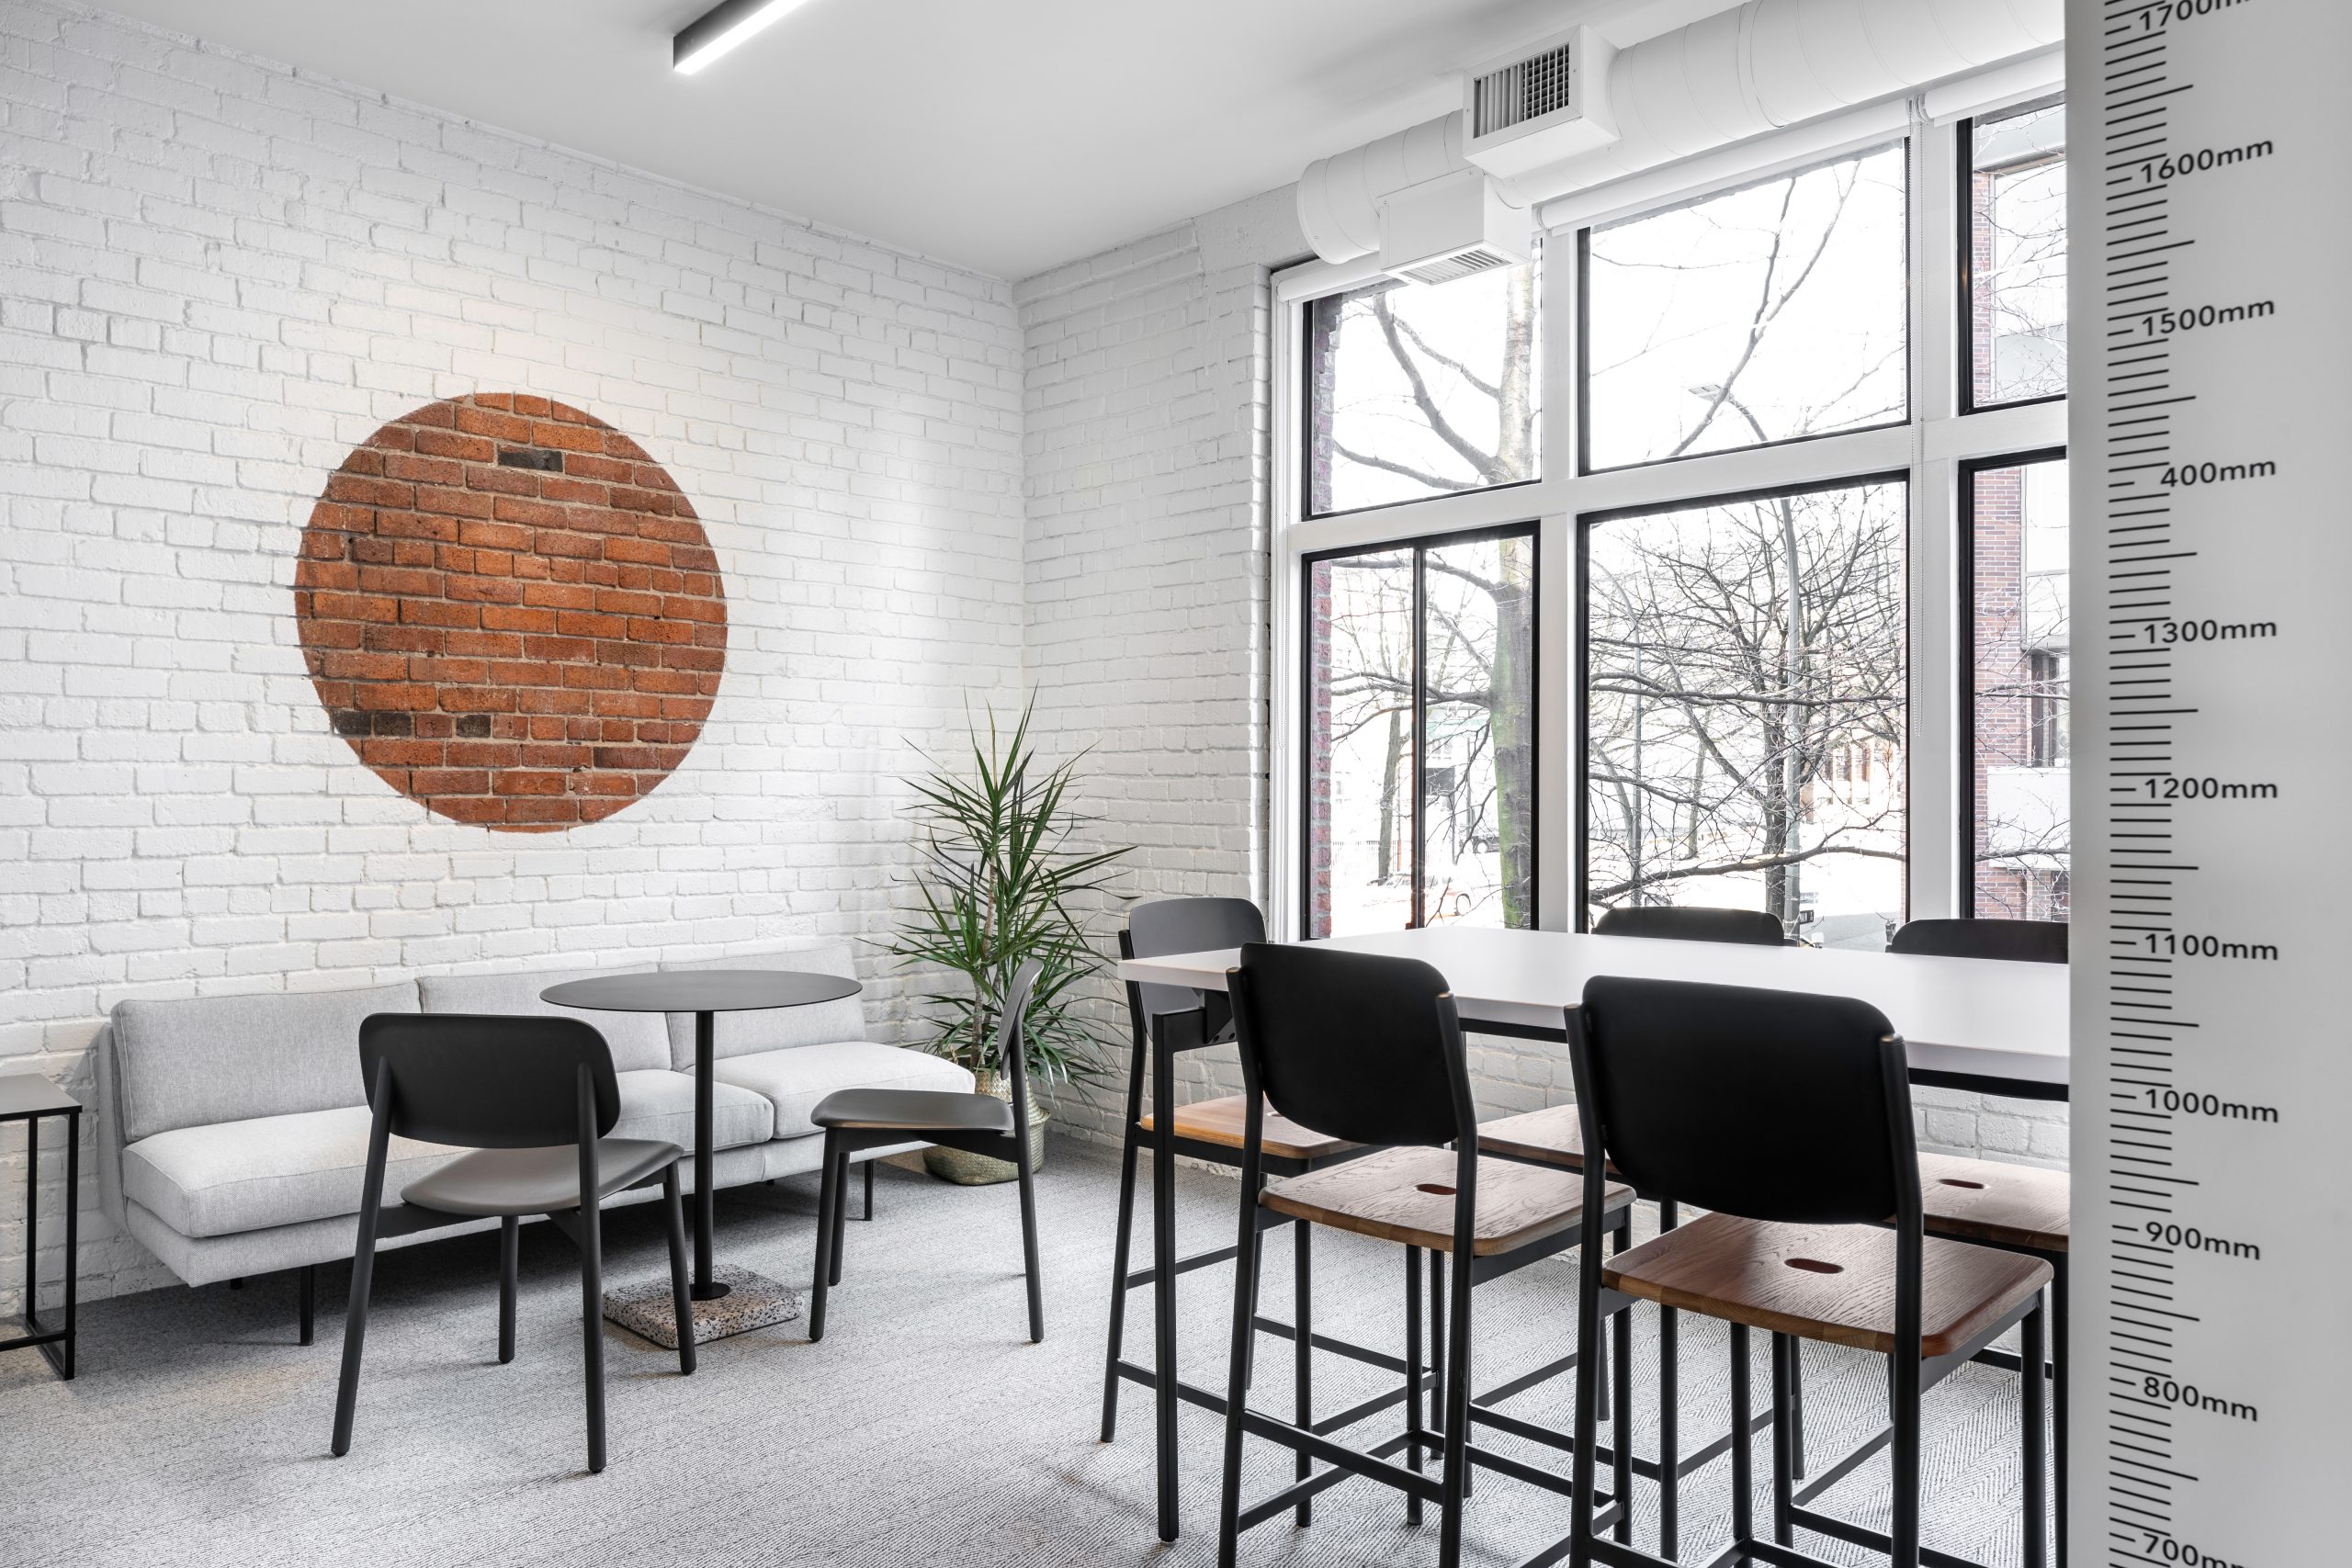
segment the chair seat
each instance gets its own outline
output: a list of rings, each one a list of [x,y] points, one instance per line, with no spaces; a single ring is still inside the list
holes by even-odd
[[[1176,1137],[1240,1150],[1244,1145],[1247,1102],[1244,1096],[1233,1095],[1177,1106],[1174,1129]],[[1330,1157],[1355,1149],[1359,1145],[1323,1134],[1267,1109],[1261,1121],[1261,1145],[1266,1156],[1290,1160],[1309,1161]],[[1153,1115],[1148,1114],[1138,1120],[1138,1128],[1149,1133],[1157,1128]]]
[[[1555,1165],[1566,1170],[1579,1172],[1585,1168],[1579,1110],[1575,1104],[1568,1104],[1508,1116],[1480,1123],[1478,1130],[1480,1151],[1498,1156]],[[1612,1161],[1608,1173],[1617,1174]]]
[[[819,1128],[992,1133],[1010,1134],[1013,1130],[1012,1108],[1007,1101],[980,1093],[885,1089],[854,1089],[832,1093],[816,1106],[809,1119]]]
[[[481,1216],[555,1213],[581,1207],[578,1150],[574,1145],[545,1147],[476,1150],[464,1155],[404,1188],[402,1202],[444,1213]],[[599,1201],[628,1187],[679,1159],[683,1152],[674,1143],[606,1137],[598,1142]]]
[[[1603,1262],[1602,1283],[1635,1298],[1766,1330],[1887,1354],[1893,1351],[1897,1236],[1875,1226],[1773,1224],[1713,1213]],[[1941,1357],[1968,1345],[2050,1282],[2050,1265],[2022,1255],[1931,1236],[1926,1238],[1922,1272],[1922,1356]]]
[[[1922,1153],[1918,1157],[1926,1231],[1933,1234],[2058,1254],[2067,1253],[2070,1230],[2070,1180],[2066,1172],[1992,1161]]]
[[[1453,1250],[1456,1156],[1444,1149],[1410,1147],[1380,1151],[1346,1163],[1271,1182],[1260,1201],[1270,1209],[1317,1224],[1444,1253]],[[1477,1200],[1472,1244],[1475,1257],[1512,1252],[1581,1224],[1582,1179],[1559,1171],[1482,1156],[1477,1163]],[[1612,1183],[1607,1190],[1607,1206],[1613,1210],[1632,1201],[1631,1190]]]

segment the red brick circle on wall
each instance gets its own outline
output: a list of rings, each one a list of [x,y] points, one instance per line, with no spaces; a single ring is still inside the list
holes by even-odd
[[[440,816],[503,831],[552,831],[610,816],[656,788],[692,748],[719,687],[728,630],[721,579],[707,536],[677,485],[635,442],[589,414],[538,397],[480,394],[425,405],[379,430],[332,475],[306,528],[296,576],[296,610],[308,669],[334,729],[386,784]]]

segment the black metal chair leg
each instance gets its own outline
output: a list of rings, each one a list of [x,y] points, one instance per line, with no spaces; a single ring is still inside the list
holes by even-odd
[[[1631,1382],[1633,1366],[1632,1341],[1633,1319],[1630,1310],[1614,1314],[1609,1385],[1612,1391],[1614,1415],[1611,1432],[1613,1448],[1612,1489],[1621,1503],[1613,1533],[1618,1541],[1631,1546],[1634,1537],[1634,1427]],[[1622,1238],[1627,1234],[1622,1226],[1617,1235]]]
[[[1250,1245],[1257,1234],[1255,1204],[1250,1201],[1259,1184],[1254,1161],[1248,1161],[1242,1176],[1241,1227],[1238,1241],[1227,1382],[1227,1397],[1220,1495],[1217,1553],[1218,1568],[1237,1568],[1244,1429],[1241,1418],[1248,1397],[1247,1347],[1253,1338],[1258,1300],[1258,1250]],[[1173,1466],[1172,1446],[1161,1449],[1162,1465]],[[1164,1382],[1160,1392],[1167,1393],[1171,1386]],[[1162,1117],[1163,1127],[1173,1118]]]
[[[2057,1514],[2055,1561],[2058,1568],[2066,1568],[2067,1562],[2069,1382],[2068,1314],[2069,1301],[2068,1263],[2064,1257],[2052,1258],[2053,1272],[2051,1300],[2054,1400],[2055,1495]]]
[[[1671,1560],[1679,1557],[1679,1319],[1675,1308],[1659,1309],[1659,1390],[1658,1438],[1661,1470],[1658,1497],[1659,1521],[1659,1554]],[[1679,1204],[1662,1201],[1657,1207],[1660,1235],[1679,1226]]]
[[[2021,1323],[2020,1361],[2024,1521],[2024,1568],[2044,1568],[2047,1562],[2048,1472],[2044,1424],[2046,1416],[2044,1382],[2045,1329],[2042,1304],[2038,1301]]]
[[[1450,1381],[1445,1427],[1444,1512],[1441,1521],[1440,1568],[1457,1568],[1461,1558],[1464,1505],[1468,1495],[1473,1429],[1470,1414],[1472,1387],[1471,1318],[1474,1270],[1467,1257],[1454,1258],[1451,1285],[1453,1320],[1447,1359]]]
[[[1920,1568],[1920,1518],[1921,1402],[1920,1364],[1916,1355],[1905,1356],[1898,1352],[1891,1359],[1892,1450],[1890,1568]]]
[[[832,1224],[830,1285],[838,1285],[841,1281],[845,1247],[846,1192],[849,1178],[850,1156],[845,1149],[838,1157],[839,1172],[836,1178]]]
[[[1131,1055],[1125,1121],[1124,1124],[1122,1162],[1103,1381],[1100,1440],[1109,1442],[1114,1439],[1121,1380],[1117,1369],[1122,1356],[1138,1153],[1138,1124],[1141,1114],[1143,1062],[1140,1046]]]
[[[500,1317],[499,1322],[498,1359],[501,1364],[512,1363],[515,1351],[516,1299],[519,1268],[519,1217],[510,1215],[503,1218],[501,1224]]]
[[[1153,1163],[1154,1344],[1157,1518],[1159,1539],[1170,1543],[1178,1538],[1178,1404],[1177,1291],[1173,1133],[1175,1119],[1173,1053],[1164,1049],[1152,1052]],[[1250,1336],[1245,1337],[1238,1353],[1237,1389],[1247,1390]],[[1255,1257],[1250,1237],[1245,1236],[1241,1246]]]
[[[828,1292],[834,1268],[834,1211],[841,1199],[839,1189],[841,1168],[834,1137],[829,1133],[821,1158],[820,1203],[817,1224],[817,1242],[808,1318],[808,1338],[812,1344],[821,1340],[824,1331]]]
[[[1304,1221],[1294,1221],[1294,1414],[1295,1424],[1302,1427],[1313,1427],[1311,1274],[1311,1224]],[[1295,1454],[1295,1478],[1302,1483],[1311,1475],[1311,1457],[1302,1450]],[[1295,1524],[1305,1529],[1312,1524],[1312,1499],[1302,1499],[1295,1510]]]
[[[1802,1360],[1802,1341],[1792,1338],[1786,1355],[1788,1359],[1790,1447],[1792,1474],[1801,1478],[1807,1473],[1804,1410],[1805,1396]]]
[[[676,1164],[664,1168],[662,1188],[673,1293],[673,1321],[676,1326],[680,1374],[691,1376],[695,1371],[697,1352],[692,1301],[690,1295],[682,1197]]]
[[[1024,1145],[1014,1150],[1023,1249],[1023,1261],[1030,1342],[1040,1343],[1043,1338],[1042,1282],[1038,1254],[1033,1175],[1028,1149]]]
[[[350,1446],[356,1408],[356,1398],[367,1326],[376,1243],[377,1204],[371,1202],[360,1216],[346,1314],[345,1335],[331,1451],[338,1458],[347,1453]]]
[[[593,1191],[585,1195],[580,1213],[583,1351],[589,1472],[601,1473],[606,1463],[601,1247],[601,1213]]]
[[[1421,1249],[1408,1247],[1406,1250],[1407,1462],[1416,1474],[1422,1470],[1424,1421],[1422,1402],[1424,1380],[1422,1344]],[[1406,1517],[1408,1527],[1419,1527],[1423,1519],[1422,1501],[1417,1494],[1407,1494]]]
[[[299,1271],[300,1344],[307,1348],[314,1342],[316,1287],[316,1265],[305,1265]]]
[[[1770,1373],[1771,1395],[1771,1526],[1773,1541],[1783,1547],[1792,1545],[1794,1472],[1793,1432],[1797,1421],[1792,1394],[1792,1340],[1784,1334],[1771,1335]]]
[[[1752,1402],[1749,1331],[1745,1325],[1733,1324],[1728,1326],[1731,1362],[1732,1485],[1733,1541],[1736,1543],[1753,1542]]]

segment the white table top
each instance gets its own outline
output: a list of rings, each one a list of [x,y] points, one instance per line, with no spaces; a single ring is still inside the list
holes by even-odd
[[[1445,974],[1464,1024],[1487,1022],[1560,1032],[1566,1007],[1578,999],[1585,981],[1595,974],[1695,981],[1849,996],[1876,1005],[1904,1035],[1913,1070],[2063,1088],[2068,1084],[2069,1018],[2068,969],[2061,964],[1730,944],[1445,926],[1331,940],[1336,948],[1419,958]],[[1238,963],[1238,948],[1123,962],[1122,979],[1224,990],[1226,970]]]

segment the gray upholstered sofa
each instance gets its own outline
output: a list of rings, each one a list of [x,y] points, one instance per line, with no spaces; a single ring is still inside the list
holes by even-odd
[[[311,1268],[352,1256],[370,1125],[356,1046],[360,1021],[374,1012],[554,1013],[537,996],[551,984],[607,969],[429,976],[368,988],[120,1003],[96,1040],[102,1199],[112,1216],[188,1285],[294,1269],[303,1269],[303,1338],[309,1340]],[[714,1176],[721,1189],[817,1169],[823,1144],[808,1115],[827,1093],[848,1087],[970,1089],[970,1073],[934,1055],[870,1041],[860,998],[807,1008],[718,1016],[715,1032]],[[605,1036],[617,1069],[622,1114],[614,1134],[693,1145],[692,1016],[580,1012]],[[659,964],[663,969],[769,967],[854,976],[849,942],[814,938],[718,959]],[[387,1198],[459,1151],[395,1139],[387,1180]],[[381,1244],[388,1249],[492,1226],[485,1219],[406,1235]],[[691,1190],[692,1161],[680,1173]]]

